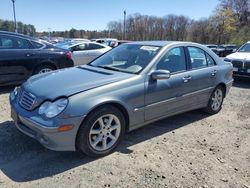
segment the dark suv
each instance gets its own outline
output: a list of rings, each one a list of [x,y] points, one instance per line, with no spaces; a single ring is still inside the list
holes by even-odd
[[[70,51],[58,48],[44,41],[38,39],[15,33],[0,31],[0,86],[7,85],[11,85],[20,84],[32,75],[40,73],[43,73],[62,68],[71,67],[73,66],[73,62],[71,58],[71,53]]]

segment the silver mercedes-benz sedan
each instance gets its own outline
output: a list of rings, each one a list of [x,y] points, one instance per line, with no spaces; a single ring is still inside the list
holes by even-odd
[[[196,109],[202,109],[211,114],[218,113],[221,109],[223,101],[233,82],[232,74],[233,68],[231,63],[222,61],[216,54],[203,45],[187,42],[146,41],[123,44],[104,54],[89,64],[38,75],[32,77],[20,87],[16,88],[10,95],[10,102],[12,109],[12,116],[18,129],[25,134],[38,140],[41,144],[50,149],[55,150],[73,151],[78,149],[90,156],[102,156],[111,152],[121,141],[125,132],[133,130],[155,121],[177,114]]]

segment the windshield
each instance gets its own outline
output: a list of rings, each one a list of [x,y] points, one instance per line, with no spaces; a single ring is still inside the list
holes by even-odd
[[[250,52],[250,43],[248,43],[244,45],[237,51],[240,52]]]
[[[135,44],[124,44],[108,52],[91,63],[89,64],[90,66],[101,67],[107,69],[111,69],[117,71],[132,73],[136,74],[143,70],[155,56],[161,48],[158,46],[141,45]]]

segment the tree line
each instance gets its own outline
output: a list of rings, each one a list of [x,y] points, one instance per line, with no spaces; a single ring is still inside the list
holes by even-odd
[[[167,40],[186,41],[190,41],[207,44],[212,43],[216,44],[233,43],[239,45],[250,39],[250,0],[220,0],[218,5],[209,18],[203,18],[199,20],[193,20],[185,16],[169,14],[163,17],[159,17],[137,14],[129,15],[126,21],[126,39],[131,40]],[[108,23],[108,30],[117,38],[123,38],[123,20],[118,21],[112,21]]]
[[[32,36],[36,35],[36,30],[34,25],[28,24],[24,24],[21,22],[17,22],[17,29],[18,33],[22,33],[23,34]],[[4,20],[0,19],[0,30],[5,31],[9,31],[14,32],[15,28],[14,26],[14,22],[12,21]]]
[[[250,39],[250,0],[219,0],[219,3],[211,15],[207,18],[203,18],[199,20],[193,20],[186,16],[170,14],[163,17],[159,17],[139,14],[139,13],[128,15],[126,21],[126,38],[124,38],[124,26],[123,20],[114,21],[108,22],[106,30],[100,31],[77,30],[73,28],[68,31],[52,31],[50,36],[69,38],[96,38],[107,37],[130,40],[167,40],[186,41],[190,41],[207,44],[217,44],[232,43],[240,45]],[[33,25],[18,22],[18,32],[29,35],[44,36],[48,36],[49,32],[38,33]],[[0,30],[14,31],[14,24],[12,21],[0,20]]]

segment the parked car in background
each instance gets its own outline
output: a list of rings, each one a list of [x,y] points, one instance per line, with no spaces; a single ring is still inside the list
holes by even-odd
[[[112,49],[111,47],[101,44],[93,42],[81,42],[79,43],[71,42],[64,45],[56,45],[59,47],[70,50],[72,53],[72,58],[74,62],[74,65],[77,65],[86,64],[90,62],[99,56],[108,51]]]
[[[15,33],[7,32],[0,31],[0,86],[7,85],[13,85],[21,83],[31,76],[35,74],[43,73],[58,69],[69,67],[73,67],[73,62],[71,58],[72,53],[68,50],[61,49],[54,46],[42,40]]]
[[[102,44],[109,46],[113,48],[117,46],[118,44],[118,40],[114,38],[100,38],[98,39],[91,39],[92,42],[94,42]]]
[[[234,53],[227,56],[226,57],[224,60],[224,61],[231,62],[233,65],[234,73],[233,71],[234,76],[243,77],[250,77],[250,41],[249,41],[238,49],[237,52]]]
[[[219,45],[216,50],[217,51],[215,51],[218,56],[220,57],[224,57],[232,53],[236,52],[237,48],[237,46],[235,45],[229,44],[227,45]]]
[[[54,45],[59,47],[60,46],[74,44],[82,42],[89,42],[91,41],[87,39],[83,39],[79,38],[81,39],[75,38],[71,39],[65,39],[54,44]]]
[[[217,49],[217,45],[213,44],[205,44],[205,46],[209,48],[216,53]]]
[[[133,41],[123,40],[118,40],[117,42],[117,46],[119,46],[119,45],[132,42]]]
[[[134,42],[121,45],[106,53],[89,64],[67,69],[53,73],[48,73],[32,77],[19,88],[10,93],[10,101],[12,112],[12,116],[18,129],[24,133],[36,139],[47,148],[54,150],[74,150],[78,149],[91,156],[104,156],[111,152],[121,141],[125,132],[133,130],[155,121],[180,113],[201,108],[212,115],[221,111],[223,100],[232,85],[232,64],[223,61],[215,54],[202,45],[194,43],[186,42],[149,41],[145,42]]]

